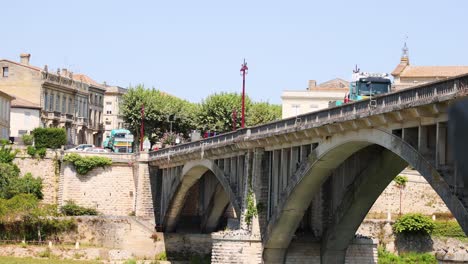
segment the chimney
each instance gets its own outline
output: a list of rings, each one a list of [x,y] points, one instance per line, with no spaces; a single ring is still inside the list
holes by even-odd
[[[308,86],[307,90],[311,90],[311,89],[316,87],[316,80],[309,80]]]
[[[24,53],[20,54],[20,63],[22,64],[29,65],[30,56],[32,56],[28,53]]]

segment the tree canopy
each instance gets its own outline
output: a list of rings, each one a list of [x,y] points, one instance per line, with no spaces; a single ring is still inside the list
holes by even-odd
[[[144,104],[144,118],[145,134],[153,143],[157,141],[172,141],[178,133],[187,136],[191,130],[210,131],[221,133],[225,132],[232,131],[233,127],[241,128],[241,95],[237,93],[215,93],[205,98],[201,103],[197,104],[186,101],[154,89],[146,89],[142,84],[135,87],[130,87],[127,93],[123,97],[123,103],[121,106],[121,111],[128,126],[128,128],[135,137],[135,145],[138,146],[141,120],[141,108]],[[254,103],[247,95],[245,99],[246,122],[246,126],[253,126],[273,121],[281,118],[281,106],[271,104],[264,102]],[[233,111],[236,111],[236,124],[233,123]],[[167,133],[172,130],[174,133]]]

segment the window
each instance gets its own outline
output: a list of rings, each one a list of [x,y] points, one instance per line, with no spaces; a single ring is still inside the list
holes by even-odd
[[[49,99],[47,91],[45,91],[44,94],[44,109],[47,109]]]
[[[106,114],[112,114],[112,103],[110,102],[106,102]]]
[[[60,95],[58,94],[56,98],[55,111],[58,112],[60,111]]]
[[[300,114],[300,105],[298,104],[292,104],[291,106],[293,109],[293,111],[296,116]]]
[[[62,113],[65,114],[66,112],[66,101],[67,101],[65,96],[63,96],[62,105]]]
[[[53,111],[54,96],[55,95],[51,92],[50,96],[49,107],[49,111]]]
[[[69,98],[68,110],[68,114],[72,114],[72,100],[73,99]]]
[[[25,112],[24,115],[24,126],[26,127],[30,125],[31,123],[31,113],[29,112]]]
[[[3,67],[3,72],[2,70],[3,74],[2,76],[4,77],[8,77],[9,75],[9,68],[7,67]]]

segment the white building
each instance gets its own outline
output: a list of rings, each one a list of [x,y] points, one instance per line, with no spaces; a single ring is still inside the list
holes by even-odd
[[[349,90],[349,82],[339,78],[337,78],[323,83],[317,86],[315,80],[310,80],[308,88],[304,90],[284,90],[281,97],[282,99],[282,118],[286,118],[327,108],[330,101],[343,100],[346,94]]]
[[[103,111],[104,123],[104,135],[103,140],[110,136],[111,129],[115,129],[124,128],[124,121],[120,111],[120,106],[122,103],[122,97],[127,91],[127,89],[121,87],[115,86],[106,86],[106,90],[104,96],[104,107]]]
[[[11,120],[10,137],[20,137],[25,134],[30,134],[32,130],[36,128],[41,126],[40,117],[41,107],[39,105],[18,97],[16,97],[11,103],[11,113],[10,111]]]

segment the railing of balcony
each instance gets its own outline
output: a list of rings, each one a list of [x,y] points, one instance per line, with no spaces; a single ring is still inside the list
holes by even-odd
[[[158,150],[150,153],[150,157],[154,158],[167,156],[178,151],[201,149],[216,145],[227,144],[243,140],[247,137],[270,132],[275,132],[294,127],[298,124],[317,123],[339,118],[348,117],[357,114],[369,112],[370,110],[381,109],[388,106],[391,112],[391,106],[402,106],[406,104],[424,103],[434,99],[437,96],[452,95],[462,90],[468,92],[468,75],[465,75],[437,82],[424,84],[419,86],[394,92],[388,94],[377,96],[372,99],[376,101],[376,106],[371,108],[369,99],[363,100],[340,106],[309,113],[295,117],[290,118],[249,128],[240,129],[236,131],[223,134],[213,137]]]

